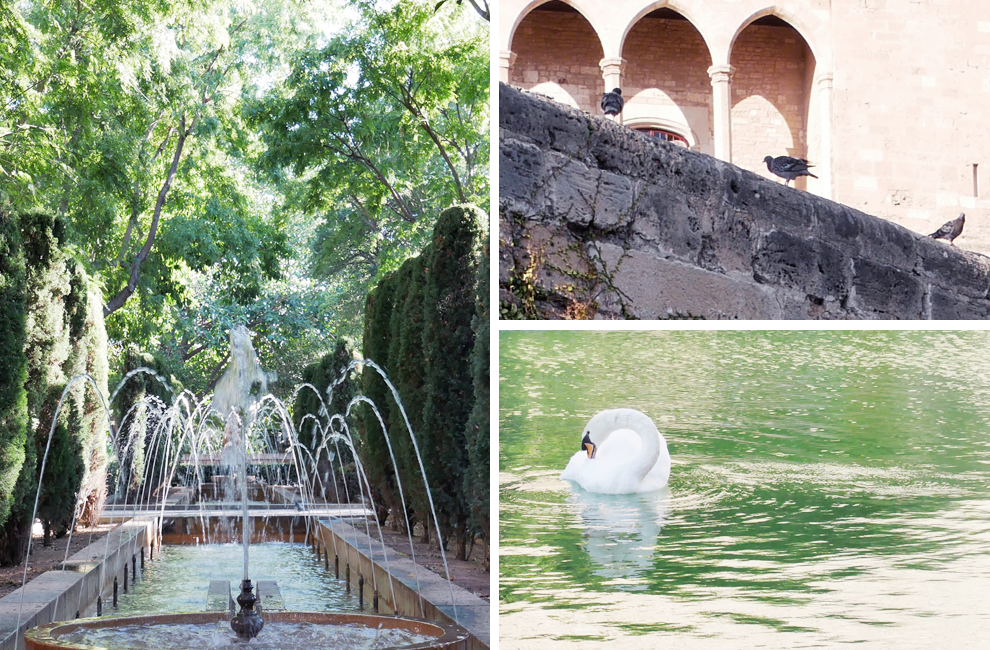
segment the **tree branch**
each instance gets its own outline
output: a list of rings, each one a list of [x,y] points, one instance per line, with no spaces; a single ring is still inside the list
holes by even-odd
[[[140,273],[141,266],[146,259],[154,243],[163,207],[168,193],[173,182],[186,140],[195,123],[195,118],[187,130],[185,123],[185,115],[180,116],[179,134],[172,162],[165,181],[160,189],[150,227],[145,244],[135,257],[131,264],[130,275],[126,286],[117,293],[104,307],[104,317],[107,317],[123,306],[136,289]]]

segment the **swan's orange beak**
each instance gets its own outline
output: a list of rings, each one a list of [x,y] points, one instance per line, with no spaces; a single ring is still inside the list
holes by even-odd
[[[594,459],[597,449],[593,442],[586,442],[584,445],[587,451],[589,459]]]

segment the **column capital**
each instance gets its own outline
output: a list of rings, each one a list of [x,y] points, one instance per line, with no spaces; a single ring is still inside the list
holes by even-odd
[[[512,65],[513,66],[518,55],[514,52],[503,50],[499,52],[499,81],[505,83],[509,83],[509,72]]]
[[[627,61],[621,57],[617,57],[613,58],[603,58],[599,64],[603,74],[617,74],[622,75]]]
[[[816,75],[816,82],[820,88],[826,88],[831,89],[833,85],[834,77],[834,73],[830,72],[826,72]]]
[[[707,71],[713,83],[720,82],[728,82],[735,71],[734,67],[727,64],[715,65],[709,67]]]

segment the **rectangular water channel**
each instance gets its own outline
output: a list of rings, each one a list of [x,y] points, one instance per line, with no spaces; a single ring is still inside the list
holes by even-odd
[[[201,612],[206,610],[211,581],[230,581],[232,596],[236,597],[243,574],[243,547],[238,543],[189,545],[163,545],[153,561],[147,563],[143,574],[139,570],[136,584],[130,584],[128,593],[124,594],[119,583],[118,608],[106,607],[103,614],[127,616],[162,613]],[[286,609],[294,611],[315,611],[356,612],[359,608],[357,593],[347,590],[344,581],[335,579],[332,568],[329,572],[308,544],[275,541],[250,544],[249,550],[249,575],[254,584],[264,581],[277,582]]]

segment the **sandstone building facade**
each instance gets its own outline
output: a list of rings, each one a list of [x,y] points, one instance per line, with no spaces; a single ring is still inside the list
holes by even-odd
[[[706,0],[502,0],[499,23],[500,79],[599,116],[601,93],[620,86],[627,104],[620,118],[625,126],[646,131],[769,177],[763,156],[791,155],[810,159],[818,178],[799,179],[796,186],[927,234],[962,211],[967,214],[966,229],[955,245],[990,255],[990,0]]]

